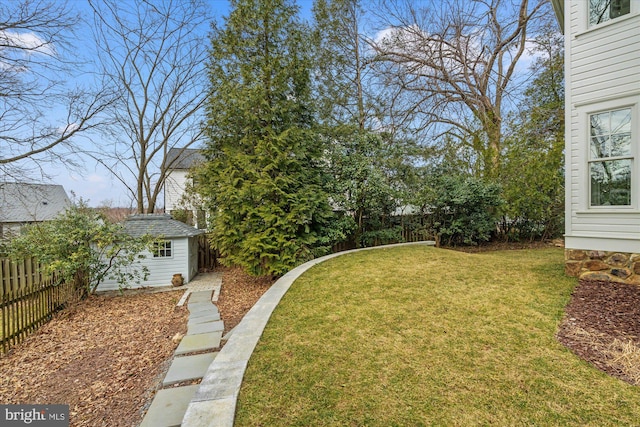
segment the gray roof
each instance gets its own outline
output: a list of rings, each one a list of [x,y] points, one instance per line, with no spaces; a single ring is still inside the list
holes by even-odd
[[[167,153],[165,163],[169,169],[189,169],[196,164],[205,161],[205,158],[200,149],[172,148]]]
[[[0,182],[0,223],[23,223],[44,221],[53,219],[71,205],[71,203],[62,185],[48,184],[14,183]]]
[[[200,230],[176,220],[172,219],[171,215],[167,214],[136,214],[128,217],[124,223],[124,229],[126,233],[134,237],[140,237],[147,234],[154,236],[160,236],[168,238],[183,237],[190,237],[204,234],[205,230]]]

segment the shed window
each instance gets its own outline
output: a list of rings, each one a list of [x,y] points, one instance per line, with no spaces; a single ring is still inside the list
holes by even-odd
[[[593,26],[630,13],[631,9],[631,0],[588,0],[589,8],[589,26]]]
[[[631,206],[631,189],[633,165],[632,146],[632,125],[631,121],[632,109],[627,107],[622,109],[601,112],[589,115],[590,131],[590,158],[589,163],[590,185],[590,203],[591,207],[600,206]]]
[[[153,258],[172,257],[172,242],[168,240],[158,242],[154,242],[153,247]]]

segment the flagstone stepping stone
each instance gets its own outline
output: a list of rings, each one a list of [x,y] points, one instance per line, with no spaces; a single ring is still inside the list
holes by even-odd
[[[218,308],[211,304],[210,303],[209,307],[199,307],[195,310],[190,309],[189,318],[190,320],[193,319],[204,316],[215,314],[219,314]]]
[[[212,295],[212,291],[201,291],[197,292],[192,292],[189,298],[189,303],[207,302],[211,302]]]
[[[212,313],[214,314],[205,315],[193,318],[190,317],[188,321],[187,326],[189,327],[196,324],[207,323],[209,322],[220,321],[220,314],[218,313]]]
[[[208,353],[188,356],[175,357],[171,364],[167,373],[163,381],[163,387],[182,382],[202,378],[205,374],[209,366],[213,361],[218,352],[214,352]]]
[[[140,426],[141,427],[172,427],[181,425],[183,417],[190,402],[194,396],[199,386],[197,385],[191,385],[189,386],[172,388],[160,390],[157,392]]]
[[[192,335],[211,332],[216,332],[224,330],[224,326],[223,321],[213,321],[215,322],[210,322],[195,324],[188,326],[187,335]]]
[[[222,334],[222,331],[215,331],[217,332],[201,333],[202,334],[187,335],[183,337],[178,347],[175,351],[175,355],[179,355],[188,353],[215,349],[219,347]]]
[[[212,311],[217,312],[217,308],[213,303],[209,302],[199,302],[197,303],[189,303],[188,305],[188,309],[191,315],[196,313]]]

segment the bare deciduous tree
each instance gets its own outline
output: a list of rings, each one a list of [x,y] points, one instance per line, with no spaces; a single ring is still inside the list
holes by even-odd
[[[108,104],[111,98],[103,91],[94,92],[68,83],[76,78],[80,66],[72,49],[74,44],[74,31],[80,23],[80,17],[69,8],[66,3],[43,0],[11,0],[0,3],[0,177],[5,180],[20,180],[32,177],[31,173],[38,171],[44,176],[48,175],[48,165],[53,162],[76,166],[70,153],[78,152],[74,142],[82,134],[98,125],[98,115]]]
[[[370,79],[366,67],[366,44],[360,27],[364,18],[364,12],[359,0],[316,0],[313,8],[316,27],[316,79],[320,101],[320,109],[324,120],[328,119],[330,124],[356,124],[359,130],[365,130],[366,125],[376,113],[375,109],[376,105],[373,94],[367,92],[366,80]]]
[[[165,161],[170,148],[189,148],[202,137],[201,110],[206,98],[206,62],[208,54],[207,24],[208,20],[205,5],[201,0],[170,0],[158,1],[136,0],[133,4],[112,0],[90,0],[95,19],[95,32],[102,75],[121,95],[109,111],[114,124],[109,130],[108,136],[114,142],[95,154],[95,158],[112,172],[117,179],[124,184],[135,201],[139,212],[155,212],[170,164]]]
[[[384,1],[383,12],[386,28],[372,45],[377,54],[376,62],[379,69],[386,77],[387,84],[396,88],[394,102],[395,114],[422,129],[431,129],[437,135],[456,139],[476,153],[482,165],[485,176],[496,176],[499,171],[503,126],[503,111],[515,86],[519,83],[516,77],[518,63],[527,52],[527,42],[536,19],[541,13],[550,12],[546,0],[461,0],[431,1],[428,7],[419,8],[410,1]]]

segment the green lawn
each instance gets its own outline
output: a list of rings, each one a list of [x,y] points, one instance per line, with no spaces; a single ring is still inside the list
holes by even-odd
[[[338,257],[314,267],[295,282],[274,313],[249,363],[238,402],[236,426],[302,426],[537,425],[615,426],[640,424],[640,389],[610,377],[581,361],[553,338],[576,280],[563,275],[563,253],[561,249],[510,251],[469,254],[421,246],[412,246],[361,252]]]

